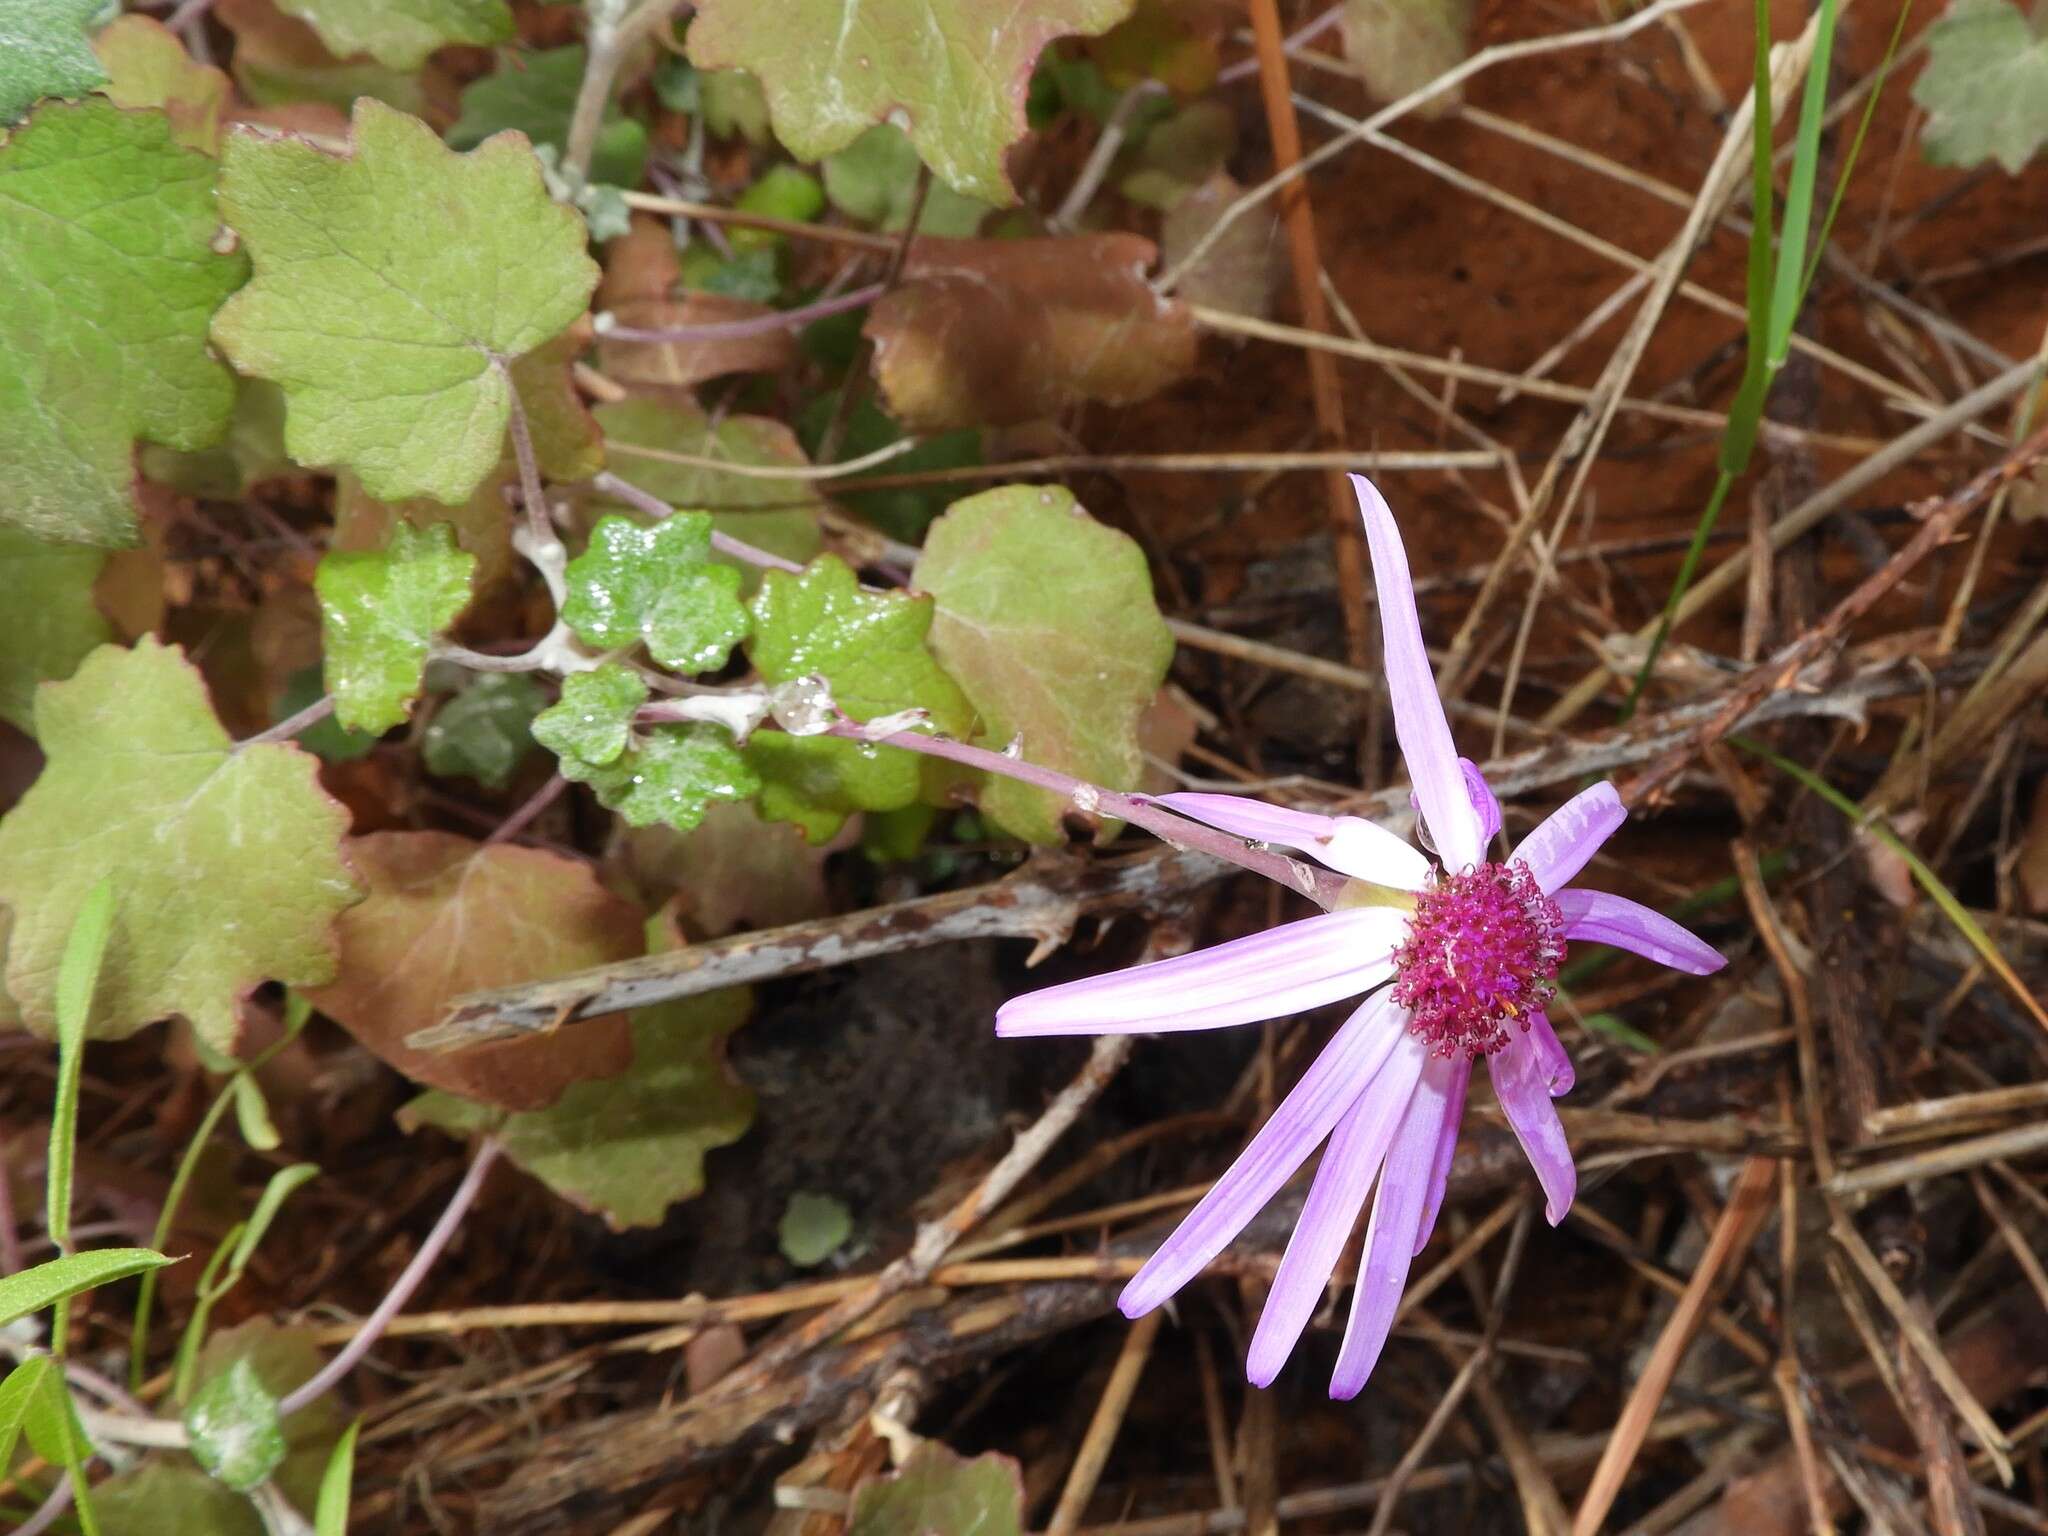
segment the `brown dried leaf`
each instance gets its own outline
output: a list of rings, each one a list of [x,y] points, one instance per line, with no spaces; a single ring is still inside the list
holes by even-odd
[[[1363,73],[1369,92],[1376,101],[1391,102],[1421,88],[1464,61],[1468,54],[1475,0],[1346,0],[1341,20],[1346,55]],[[1460,99],[1454,88],[1437,95],[1417,111],[1420,116],[1441,116]]]
[[[644,947],[641,917],[634,905],[603,889],[587,864],[548,852],[506,844],[486,845],[440,832],[390,832],[350,839],[347,855],[369,885],[370,895],[336,921],[341,963],[334,983],[306,994],[315,1005],[349,1030],[361,1044],[414,1080],[487,1104],[523,1111],[547,1108],[574,1082],[617,1075],[632,1063],[631,1034],[623,1014],[581,1023],[569,1032],[445,1055],[420,1052],[403,1045],[406,1036],[437,1021],[450,999],[467,992],[543,979],[639,955]]]
[[[809,845],[800,829],[788,823],[764,822],[749,803],[710,805],[701,824],[687,835],[661,825],[627,830],[616,852],[617,866],[651,904],[676,895],[692,933],[719,938],[745,927],[759,930],[807,920],[830,910],[823,867],[832,847]]]
[[[636,215],[630,231],[605,247],[605,270],[593,303],[619,325],[643,330],[719,324],[771,314],[769,306],[726,295],[676,289],[680,261],[666,223]],[[701,342],[656,343],[601,339],[596,349],[600,371],[621,384],[651,390],[685,390],[708,379],[734,373],[776,371],[797,361],[794,332],[782,327],[760,335]]]
[[[1085,400],[1127,405],[1147,398],[1191,370],[1197,335],[1185,305],[1155,296],[1143,277],[1156,252],[1150,241],[1121,232],[1056,239],[1000,240],[922,239],[913,244],[901,286],[875,303],[864,331],[875,344],[874,371],[893,415],[915,433],[1013,424],[1050,417]]]
[[[516,483],[516,468],[508,459],[479,485],[467,502],[453,508],[425,496],[388,504],[371,497],[354,475],[344,470],[337,474],[332,548],[343,552],[384,548],[393,522],[398,517],[418,529],[443,521],[453,527],[459,547],[476,558],[475,587],[481,591],[515,574],[518,561],[511,544],[512,515],[506,497],[507,488]]]
[[[1203,257],[1184,276],[1177,291],[1187,303],[1260,318],[1269,317],[1281,271],[1282,251],[1276,218],[1256,210],[1228,225]],[[1161,233],[1162,261],[1170,268],[1197,245],[1244,190],[1234,179],[1219,170],[1200,186],[1179,200],[1164,217]]]

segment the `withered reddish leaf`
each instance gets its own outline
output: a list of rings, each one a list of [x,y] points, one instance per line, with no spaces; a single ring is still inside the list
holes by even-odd
[[[349,840],[347,854],[370,888],[369,897],[336,922],[341,959],[334,983],[307,994],[316,1006],[342,1024],[367,1048],[415,1081],[500,1107],[523,1111],[549,1107],[572,1082],[621,1073],[632,1061],[631,1036],[624,1015],[605,1016],[556,1035],[443,1055],[415,1051],[403,1043],[407,1036],[438,1021],[447,1003],[463,993],[552,977],[638,955],[643,949],[642,918],[635,906],[603,889],[589,865],[553,853],[505,844],[488,846],[440,832],[391,832]]]
[[[1227,226],[1199,261],[1184,274],[1177,291],[1185,303],[1262,318],[1269,315],[1282,270],[1283,249],[1276,217],[1257,209]],[[1220,170],[1174,204],[1161,225],[1161,247],[1164,263],[1172,267],[1204,238],[1244,190],[1235,180]]]
[[[605,269],[593,303],[620,326],[648,330],[726,323],[770,314],[770,307],[728,295],[677,290],[679,263],[673,239],[664,223],[637,215],[627,234],[610,242],[605,249]],[[776,371],[797,361],[794,331],[780,328],[759,335],[699,342],[654,343],[601,338],[597,350],[600,371],[622,384],[650,389],[687,389],[704,380],[732,373]]]
[[[875,373],[893,414],[913,431],[930,432],[975,426],[1005,426],[1049,417],[1085,400],[1121,405],[1143,400],[1187,373],[1196,358],[1196,332],[1186,306],[1154,295],[1143,275],[1156,254],[1150,241],[1123,232],[1036,240],[921,240],[913,243],[901,286],[875,303],[865,329],[875,345]]]

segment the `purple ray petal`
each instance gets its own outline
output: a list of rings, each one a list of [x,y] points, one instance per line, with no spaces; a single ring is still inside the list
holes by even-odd
[[[1613,894],[1580,888],[1557,890],[1553,896],[1565,918],[1567,939],[1613,944],[1669,967],[1697,975],[1711,974],[1726,964],[1724,956],[1678,923],[1641,904]]]
[[[1604,781],[1574,796],[1536,827],[1515,849],[1513,856],[1526,864],[1545,894],[1554,893],[1578,873],[1626,818],[1626,810],[1612,784]]]
[[[1009,1037],[1080,1034],[1169,1032],[1218,1027],[1276,1018],[1363,993],[1392,975],[1391,952],[1405,933],[1408,914],[1388,907],[1343,909],[1290,923],[1185,955],[1047,988],[1008,1001],[997,1012],[996,1033]]]
[[[1345,1113],[1332,1136],[1277,1271],[1247,1357],[1247,1378],[1263,1389],[1277,1376],[1317,1307],[1383,1161],[1428,1055],[1424,1043],[1402,1030],[1388,1060]],[[1397,1028],[1400,1020],[1389,1017],[1385,1027]]]
[[[1456,1061],[1434,1056],[1426,1065],[1388,1153],[1365,1240],[1352,1308],[1330,1388],[1332,1398],[1349,1399],[1361,1390],[1377,1362],[1391,1328],[1417,1245],[1416,1237],[1445,1122]]]
[[[1479,766],[1468,758],[1460,757],[1458,761],[1465,782],[1468,798],[1479,819],[1482,847],[1501,831],[1502,813],[1498,800],[1487,783]]]
[[[1497,1097],[1546,1194],[1546,1218],[1553,1226],[1559,1223],[1571,1206],[1577,1184],[1575,1163],[1550,1094],[1542,1063],[1527,1037],[1517,1033],[1502,1049],[1488,1056],[1488,1066]]]
[[[1448,1176],[1456,1147],[1471,1068],[1471,1057],[1464,1055],[1452,1063],[1451,1079],[1447,1091],[1447,1102],[1435,1158],[1430,1175],[1427,1194],[1413,1249],[1418,1255],[1431,1237],[1447,1186]]]
[[[1409,567],[1397,526],[1382,496],[1367,478],[1355,474],[1350,477],[1363,517],[1375,578],[1383,632],[1386,681],[1397,737],[1424,816],[1446,868],[1458,872],[1480,861],[1482,850],[1478,817],[1473,811],[1422,638]]]
[[[1345,875],[1402,890],[1418,890],[1426,881],[1430,870],[1426,857],[1395,834],[1362,817],[1318,815],[1275,806],[1251,797],[1206,793],[1173,793],[1154,798],[1168,809],[1241,837],[1299,850]]]
[[[1118,1300],[1124,1315],[1136,1318],[1165,1301],[1220,1253],[1283,1185],[1356,1100],[1406,1034],[1392,1025],[1390,993],[1381,992],[1368,999],[1339,1030],[1238,1158],[1128,1284]]]
[[[1570,1058],[1545,1014],[1538,1013],[1532,1019],[1528,1037],[1531,1048],[1535,1053],[1538,1067],[1551,1098],[1563,1097],[1571,1091],[1575,1083],[1575,1070]]]

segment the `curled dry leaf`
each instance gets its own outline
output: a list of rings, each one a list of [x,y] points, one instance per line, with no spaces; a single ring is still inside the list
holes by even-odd
[[[570,1032],[444,1055],[416,1051],[403,1044],[408,1035],[437,1021],[449,1000],[466,992],[548,978],[642,953],[641,918],[632,904],[604,890],[587,864],[548,852],[506,844],[486,845],[440,832],[391,832],[350,839],[346,852],[370,888],[369,897],[336,922],[341,961],[333,983],[307,994],[317,1007],[342,1024],[361,1044],[414,1080],[483,1103],[520,1111],[550,1107],[574,1081],[618,1075],[632,1063],[632,1041],[624,1015],[589,1021]]]
[[[1002,426],[1046,418],[1087,400],[1122,405],[1145,399],[1188,373],[1195,360],[1197,334],[1186,306],[1154,295],[1144,276],[1156,253],[1151,242],[1127,233],[1107,233],[1059,239],[1005,240],[919,240],[912,245],[901,286],[876,302],[864,329],[875,345],[875,373],[893,415],[913,432],[935,432],[975,426]]]
[[[605,273],[597,291],[596,304],[620,326],[648,330],[730,323],[771,314],[769,306],[724,294],[675,290],[680,269],[673,241],[664,223],[639,216],[627,234],[607,245]],[[797,352],[793,330],[780,327],[754,335],[689,342],[649,342],[600,339],[596,350],[601,371],[621,384],[652,390],[685,390],[705,380],[737,372],[773,372],[796,362]]]

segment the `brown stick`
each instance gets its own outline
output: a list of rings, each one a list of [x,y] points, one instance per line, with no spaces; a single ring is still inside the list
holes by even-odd
[[[1369,666],[1371,658],[1371,621],[1363,598],[1367,588],[1362,527],[1345,474],[1332,468],[1326,475],[1326,489],[1345,620],[1348,659],[1356,668]],[[1273,147],[1276,175],[1290,172],[1302,158],[1301,140],[1276,0],[1251,0],[1250,11],[1259,66],[1261,92]],[[1330,319],[1320,280],[1322,268],[1306,178],[1297,176],[1279,190],[1278,198],[1288,237],[1293,279],[1304,329],[1321,334],[1330,333]],[[1317,348],[1306,353],[1315,414],[1320,434],[1329,448],[1342,448],[1346,433],[1333,354]]]

